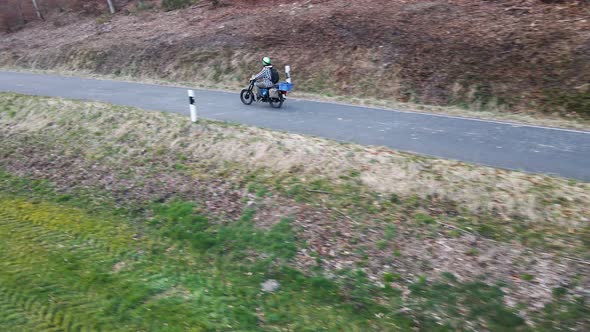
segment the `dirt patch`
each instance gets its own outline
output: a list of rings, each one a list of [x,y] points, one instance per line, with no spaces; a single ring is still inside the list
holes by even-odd
[[[123,261],[119,262],[117,262],[113,267],[112,271],[115,273],[117,273],[124,269],[127,265],[127,263]]]
[[[224,218],[236,219],[242,214],[242,205],[241,200],[245,195],[244,190],[232,190],[230,185],[222,180],[204,181],[197,180],[189,176],[181,174],[171,174],[165,169],[158,170],[153,168],[159,161],[151,160],[149,167],[142,167],[138,165],[122,164],[115,166],[76,157],[71,152],[66,155],[61,155],[59,146],[40,146],[18,147],[8,142],[5,147],[9,149],[13,148],[11,154],[16,158],[3,158],[1,164],[4,169],[16,175],[46,179],[56,184],[58,191],[69,192],[77,188],[94,188],[107,192],[123,204],[137,201],[162,203],[174,199],[182,199],[199,202],[208,213]],[[159,162],[166,163],[165,159]]]
[[[296,223],[302,230],[299,235],[309,247],[299,252],[295,264],[304,271],[311,271],[315,268],[320,267],[335,274],[342,269],[360,269],[366,273],[369,279],[380,285],[388,284],[402,289],[404,293],[409,292],[407,285],[424,275],[430,280],[441,280],[444,273],[451,271],[460,281],[472,281],[482,279],[491,284],[499,282],[505,283],[506,301],[511,307],[523,302],[528,304],[532,310],[539,310],[552,300],[552,291],[557,287],[576,287],[590,284],[588,276],[590,266],[576,262],[558,258],[550,254],[537,253],[521,245],[500,243],[471,234],[453,235],[452,229],[438,228],[433,229],[418,227],[411,223],[397,222],[390,224],[375,224],[363,219],[362,224],[356,223],[345,217],[338,218],[334,214],[324,210],[307,208],[295,218]],[[383,277],[387,274],[396,276],[394,281],[389,281]],[[588,296],[583,289],[587,286],[582,286],[578,289],[579,295]],[[532,276],[534,280],[523,280],[528,275]]]
[[[303,207],[298,204],[294,204],[294,201],[276,196],[265,198],[256,204],[256,213],[253,221],[261,228],[267,230],[278,223],[284,218],[293,218],[299,215],[302,210],[309,208],[310,207]],[[254,204],[255,200],[250,201]]]

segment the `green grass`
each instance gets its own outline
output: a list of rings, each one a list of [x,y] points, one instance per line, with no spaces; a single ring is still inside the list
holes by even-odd
[[[423,224],[433,224],[437,222],[430,216],[426,214],[420,213],[419,213],[415,215],[415,219],[418,223]]]
[[[90,203],[95,197],[82,193],[59,194],[49,182],[24,179],[0,173],[0,308],[0,331],[87,330],[124,331],[206,331],[223,330],[252,331],[286,329],[301,331],[391,331],[418,328],[422,330],[463,330],[468,328],[467,322],[493,331],[526,330],[523,320],[503,304],[503,294],[498,287],[477,282],[460,283],[448,272],[443,281],[431,282],[423,278],[410,286],[411,296],[404,302],[399,291],[389,286],[377,287],[361,270],[342,270],[336,278],[328,279],[318,272],[306,276],[289,265],[300,245],[287,217],[267,231],[256,228],[251,221],[255,211],[248,208],[238,220],[216,220],[202,214],[197,203],[180,201],[153,205],[144,210],[137,207],[119,208],[114,214],[107,201],[102,209]],[[566,301],[567,289],[556,289],[556,302],[547,306],[537,320],[549,329],[561,326],[555,319],[560,318],[569,326],[578,322],[589,313],[583,300]],[[282,286],[276,293],[263,293],[259,285],[267,279],[277,279]],[[400,274],[385,273],[382,280],[388,283],[400,280]],[[412,319],[399,310],[405,307],[412,308]],[[442,323],[435,321],[434,316],[443,318]]]
[[[75,195],[53,195],[50,184],[10,177],[4,172],[2,185],[20,183],[24,198],[14,192],[19,190],[18,184],[10,194],[5,189],[0,196],[0,310],[6,314],[0,317],[0,331],[22,330],[77,329],[115,331],[182,331],[236,330],[241,331],[272,330],[280,327],[303,331],[330,330],[395,330],[395,326],[408,326],[409,320],[391,314],[378,321],[371,319],[373,313],[384,310],[372,303],[359,312],[356,306],[357,297],[348,298],[333,281],[320,277],[306,277],[285,263],[297,253],[296,240],[288,219],[284,219],[268,231],[257,230],[251,222],[252,210],[247,210],[239,220],[227,222],[212,220],[200,213],[195,203],[183,202],[151,206],[149,219],[139,223],[140,213],[134,218],[110,213],[105,210],[90,213],[79,207],[85,204]],[[272,295],[261,292],[260,283],[272,278],[281,282],[281,289]],[[372,300],[368,297],[364,301],[370,304]],[[118,272],[114,266],[122,266]],[[24,188],[35,188],[32,192]]]
[[[411,286],[411,290],[416,299],[415,305],[419,307],[421,313],[426,314],[422,318],[424,330],[467,330],[469,322],[474,322],[476,318],[484,318],[490,330],[505,331],[515,331],[527,329],[524,320],[513,312],[507,309],[502,302],[503,294],[499,287],[489,285],[479,282],[472,282],[464,284],[459,284],[453,275],[447,274],[447,282],[429,283],[423,279]],[[468,319],[462,322],[457,320],[451,324],[445,324],[441,325],[427,315],[431,312],[435,312],[457,316],[463,316]],[[478,326],[477,330],[481,330],[483,326]]]
[[[162,8],[167,11],[179,9],[187,7],[194,3],[196,1],[190,0],[163,0],[162,3]]]
[[[355,312],[352,305],[342,300],[333,282],[307,278],[300,273],[283,265],[274,265],[278,258],[290,258],[294,253],[295,248],[288,220],[284,220],[268,232],[256,231],[246,219],[236,225],[216,227],[208,223],[207,218],[194,214],[192,204],[180,203],[158,207],[153,221],[157,226],[144,229],[141,235],[127,222],[116,217],[90,215],[81,210],[56,204],[4,197],[0,202],[0,254],[2,269],[0,276],[0,307],[4,314],[0,320],[0,331],[19,330],[76,329],[116,331],[121,330],[179,331],[184,330],[263,330],[281,326],[299,330],[359,330],[391,327],[401,322],[390,318],[375,324],[368,318],[370,312]],[[270,277],[281,282],[281,290],[273,294],[262,294],[259,284]],[[120,271],[113,270],[118,262],[125,262]]]

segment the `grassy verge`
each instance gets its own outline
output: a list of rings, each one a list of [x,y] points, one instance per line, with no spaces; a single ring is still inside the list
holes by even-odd
[[[478,119],[502,121],[516,123],[590,131],[590,120],[583,118],[568,118],[558,114],[538,113],[533,111],[527,112],[516,112],[490,108],[483,109],[478,107],[443,106],[420,104],[390,99],[363,98],[355,96],[338,96],[331,94],[324,94],[305,92],[299,92],[295,90],[292,94],[294,98],[335,103],[373,107],[388,110],[399,110],[409,112],[418,112]],[[114,80],[186,87],[196,87],[224,91],[237,91],[243,87],[233,81],[223,83],[212,81],[174,81],[143,75],[139,77],[130,75],[99,74],[91,71],[79,70],[74,70],[66,68],[46,69],[11,67],[0,67],[1,70],[47,74],[54,74],[67,76]]]
[[[153,216],[146,224],[136,225],[127,218],[112,215],[105,211],[89,213],[66,203],[25,199],[3,195],[1,201],[0,228],[2,265],[0,299],[3,314],[0,323],[2,330],[46,330],[53,329],[76,330],[134,331],[141,330],[161,331],[262,330],[290,329],[313,331],[322,329],[337,330],[390,329],[410,323],[405,319],[390,314],[375,321],[371,316],[379,307],[369,308],[364,312],[355,311],[351,302],[345,302],[330,281],[308,277],[277,262],[293,255],[295,250],[288,219],[267,232],[255,230],[247,215],[230,226],[211,226],[206,216],[197,214],[193,204],[179,203],[154,207]],[[270,278],[280,281],[280,290],[269,294],[261,291],[260,284]],[[267,257],[254,257],[252,252],[265,253]]]
[[[67,317],[78,317],[78,312],[68,313],[88,289],[98,307],[75,323],[91,329],[153,330],[193,328],[197,330],[275,330],[279,329],[312,330],[403,330],[408,328],[454,330],[563,329],[584,330],[588,323],[584,289],[588,288],[587,265],[565,258],[588,259],[587,231],[588,185],[562,179],[504,171],[399,153],[387,149],[359,146],[241,126],[205,121],[195,126],[182,117],[102,104],[4,94],[0,96],[0,161],[4,218],[2,222],[3,237],[26,256],[6,247],[6,284],[33,278],[30,295],[13,291],[2,300],[15,318],[2,323],[9,327],[44,323],[61,324]],[[58,274],[43,275],[40,270],[66,271],[67,263],[47,254],[55,249],[69,260],[81,259],[66,283],[55,286],[66,297],[59,301],[64,311],[54,318],[53,307],[44,307],[43,296]],[[280,281],[280,291],[271,294],[260,291],[260,283],[272,279]],[[107,285],[93,277],[86,283],[85,272],[110,275]],[[131,297],[131,304],[116,304],[113,293]],[[137,283],[143,285],[137,296],[130,292]],[[168,316],[168,301],[176,304]],[[195,319],[182,317],[196,310]],[[42,305],[26,306],[39,298]],[[157,274],[155,288],[148,282]],[[41,245],[24,246],[27,241]]]
[[[341,271],[342,279],[328,279],[319,272],[306,276],[286,265],[301,245],[294,235],[290,220],[286,218],[267,231],[258,230],[252,221],[253,212],[247,209],[239,219],[230,223],[203,215],[198,203],[186,202],[153,205],[139,213],[116,213],[97,207],[90,212],[78,207],[91,205],[94,198],[85,195],[65,196],[55,192],[50,183],[14,177],[3,172],[0,178],[0,228],[2,264],[0,298],[3,315],[0,326],[4,330],[21,330],[80,329],[118,331],[143,330],[163,331],[258,330],[342,331],[389,330],[406,330],[413,327],[425,330],[454,330],[485,329],[501,331],[527,329],[523,319],[503,303],[503,293],[499,286],[490,286],[481,282],[461,283],[449,272],[444,281],[432,282],[422,278],[410,286],[411,292],[405,299],[395,287],[375,287],[361,271]],[[570,327],[574,329],[588,312],[583,302],[563,302],[567,289],[556,289],[554,300],[537,319],[539,330]],[[280,287],[272,292],[261,291],[261,284],[269,280],[276,280]],[[406,314],[410,309],[418,314],[412,318]],[[456,319],[464,315],[467,320]]]

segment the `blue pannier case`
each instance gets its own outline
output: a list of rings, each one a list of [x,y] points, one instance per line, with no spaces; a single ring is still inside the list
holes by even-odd
[[[279,85],[279,90],[282,91],[291,91],[293,86],[292,83],[284,82],[280,82]]]

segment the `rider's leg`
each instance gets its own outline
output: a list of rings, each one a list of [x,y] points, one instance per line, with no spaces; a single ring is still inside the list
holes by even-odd
[[[254,100],[257,101],[261,98],[261,93],[260,89],[259,84],[263,84],[261,82],[258,82],[254,83],[253,91],[254,93]]]

